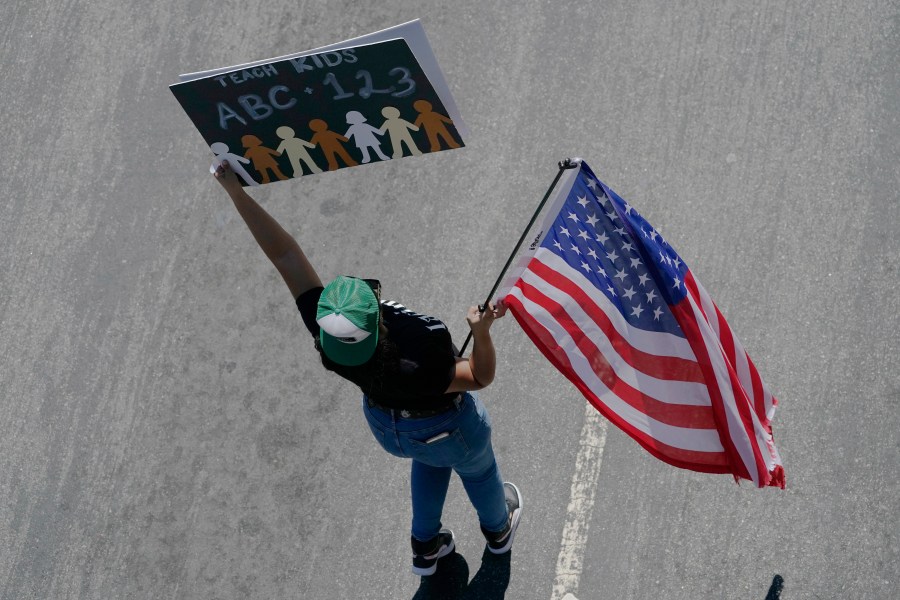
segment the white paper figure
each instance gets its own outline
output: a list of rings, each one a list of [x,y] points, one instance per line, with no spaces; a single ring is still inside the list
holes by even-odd
[[[240,163],[250,164],[250,160],[235,154],[229,152],[229,147],[224,143],[220,142],[216,142],[210,145],[210,148],[219,160],[211,165],[210,172],[215,173],[216,169],[222,161],[227,161],[233,171],[245,181],[249,186],[257,186],[260,184],[255,181],[243,167]]]
[[[372,148],[380,159],[386,161],[391,159],[380,150],[380,143],[375,135],[383,135],[380,130],[366,123],[366,119],[359,111],[349,111],[346,115],[346,122],[351,126],[344,135],[353,140],[357,147],[362,153],[362,158],[361,163],[370,163],[369,148]]]

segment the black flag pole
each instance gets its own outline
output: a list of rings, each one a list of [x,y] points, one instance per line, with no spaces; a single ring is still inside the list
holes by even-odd
[[[506,262],[494,285],[488,295],[484,303],[478,306],[479,311],[483,313],[489,305],[491,299],[498,288],[506,272],[530,230],[565,170],[577,168],[581,162],[580,159],[566,158],[558,163],[559,169],[557,174],[534,213]],[[458,355],[462,357],[467,346],[472,337],[472,332],[470,330]]]

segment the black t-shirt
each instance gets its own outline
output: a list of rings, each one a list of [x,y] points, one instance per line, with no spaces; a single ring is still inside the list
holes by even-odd
[[[365,364],[353,368],[336,364],[319,351],[325,367],[354,383],[368,396],[380,405],[400,409],[426,409],[443,405],[457,393],[443,394],[453,379],[456,352],[446,325],[437,318],[415,313],[396,302],[381,301],[382,319],[389,332],[385,340],[380,339],[375,355]],[[316,287],[300,295],[295,302],[307,328],[317,341],[320,329],[316,321],[317,304],[323,288]]]

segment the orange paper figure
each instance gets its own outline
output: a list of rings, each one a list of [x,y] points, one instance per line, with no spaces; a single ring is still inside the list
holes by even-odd
[[[352,138],[357,147],[362,152],[362,158],[361,163],[365,164],[370,162],[369,149],[373,149],[377,156],[383,161],[391,159],[380,150],[380,143],[375,136],[384,134],[380,130],[368,124],[366,119],[359,111],[349,111],[346,115],[346,122],[351,125],[345,134],[346,138]]]
[[[244,168],[241,163],[250,164],[250,160],[229,152],[229,146],[222,142],[216,142],[210,145],[210,148],[219,160],[223,162],[228,162],[234,172],[243,179],[246,184],[252,186],[257,186],[260,184],[254,180]]]
[[[452,120],[445,116],[433,111],[431,103],[425,100],[418,100],[412,105],[419,114],[414,125],[424,128],[430,143],[430,152],[436,152],[441,150],[441,145],[437,137],[442,137],[450,149],[460,148],[459,143],[455,140],[447,129],[445,124],[452,124]]]
[[[359,165],[352,159],[344,148],[341,142],[348,142],[349,139],[333,131],[329,130],[326,121],[319,119],[314,119],[309,122],[309,126],[312,131],[316,132],[310,139],[311,143],[320,147],[326,158],[329,172],[338,169],[336,157],[340,157],[346,165],[350,167]]]
[[[404,143],[413,156],[420,156],[422,153],[413,141],[410,131],[419,131],[419,127],[405,120],[400,118],[400,112],[397,108],[390,106],[386,106],[381,110],[382,114],[386,119],[383,123],[379,131],[383,133],[388,132],[393,149],[393,158],[395,159],[403,157],[403,150],[402,146]]]
[[[281,126],[276,129],[276,135],[283,140],[276,150],[279,153],[286,153],[290,161],[293,171],[293,177],[299,177],[303,175],[303,171],[301,163],[305,164],[310,171],[315,174],[322,173],[322,171],[315,163],[305,148],[313,149],[316,145],[296,137],[293,128],[286,126]]]
[[[263,184],[270,182],[268,170],[272,170],[279,180],[287,180],[288,178],[280,171],[277,163],[273,157],[280,156],[280,153],[270,148],[263,146],[261,140],[256,136],[252,134],[242,136],[241,141],[243,145],[247,150],[244,156],[252,161],[254,169],[261,175]]]

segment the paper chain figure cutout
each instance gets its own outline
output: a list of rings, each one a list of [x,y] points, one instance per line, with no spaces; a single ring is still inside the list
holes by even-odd
[[[446,126],[453,123],[450,118],[434,111],[431,102],[419,100],[412,105],[419,114],[414,123],[402,119],[400,111],[392,106],[384,106],[380,112],[385,119],[378,129],[368,123],[366,117],[358,111],[348,111],[345,122],[350,125],[344,136],[330,129],[328,123],[321,119],[312,119],[308,125],[313,134],[309,141],[297,137],[294,129],[288,126],[276,127],[275,134],[281,141],[276,149],[268,148],[256,135],[248,134],[240,138],[245,151],[243,157],[229,151],[229,146],[222,142],[214,142],[209,147],[220,161],[228,161],[234,171],[249,185],[260,185],[242,165],[250,164],[259,175],[262,183],[270,183],[270,170],[279,181],[289,179],[281,171],[276,158],[286,154],[292,169],[292,177],[302,177],[305,168],[309,173],[317,174],[323,172],[308,151],[317,148],[323,153],[329,171],[338,170],[338,158],[348,167],[371,162],[370,149],[383,161],[404,157],[404,145],[411,156],[419,156],[423,153],[415,143],[411,132],[424,131],[429,143],[429,152],[439,152],[444,144],[449,150],[461,147]],[[348,152],[344,145],[352,140],[361,155],[359,164]],[[382,151],[380,137],[387,133],[393,153],[389,157]]]

